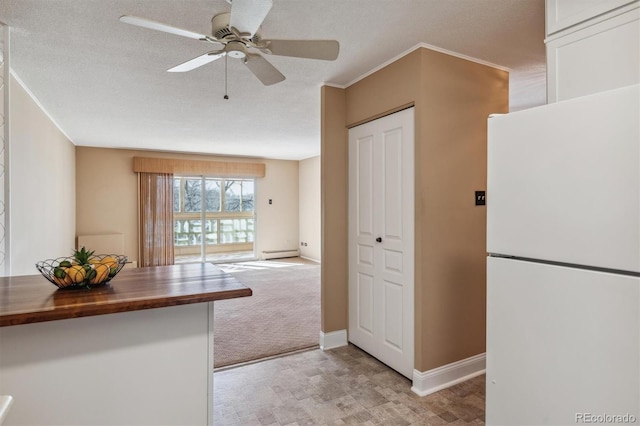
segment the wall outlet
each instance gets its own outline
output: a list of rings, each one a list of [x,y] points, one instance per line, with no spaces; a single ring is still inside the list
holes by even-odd
[[[482,205],[486,205],[486,195],[485,191],[475,191],[475,205],[478,206]]]

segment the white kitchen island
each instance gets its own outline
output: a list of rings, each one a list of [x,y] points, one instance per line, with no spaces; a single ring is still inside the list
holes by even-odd
[[[123,270],[108,286],[89,290],[57,290],[41,276],[0,278],[0,394],[12,395],[15,401],[3,425],[213,425],[213,306],[215,300],[251,296],[251,290],[209,263]]]

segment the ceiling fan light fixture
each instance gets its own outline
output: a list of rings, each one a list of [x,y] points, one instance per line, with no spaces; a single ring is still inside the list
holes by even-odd
[[[211,51],[167,70],[171,72],[184,72],[189,71],[224,57],[240,59],[251,73],[255,76],[266,86],[285,81],[285,76],[263,57],[262,54],[300,58],[324,60],[335,60],[339,52],[339,42],[335,40],[273,40],[263,39],[259,32],[261,25],[273,5],[273,0],[225,0],[232,5],[231,12],[218,13],[211,20],[211,35],[204,35],[146,19],[125,15],[119,20],[128,24],[216,44],[223,45],[220,50]],[[227,61],[225,59],[225,79]]]
[[[240,59],[246,57],[246,48],[244,44],[240,42],[229,42],[226,46],[225,50],[228,56],[234,58]]]

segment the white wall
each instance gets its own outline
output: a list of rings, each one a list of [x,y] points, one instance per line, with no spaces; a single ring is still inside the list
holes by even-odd
[[[38,274],[34,264],[40,260],[70,255],[75,243],[75,147],[55,125],[16,79],[12,77],[10,91],[10,175],[10,275],[21,275]]]
[[[317,261],[321,261],[321,222],[320,165],[320,156],[299,161],[299,199],[300,241],[307,244],[300,246],[301,257]]]
[[[2,139],[0,146],[3,150],[0,153],[0,163],[2,167],[2,171],[0,174],[0,240],[0,276],[8,275],[10,266],[9,263],[9,254],[8,250],[9,246],[8,229],[9,225],[8,196],[8,185],[9,181],[8,170],[8,148],[10,120],[9,117],[9,88],[10,84],[0,84],[0,135]],[[9,30],[5,25],[0,24],[0,55],[4,55],[0,60],[0,76],[3,82],[10,81],[9,46],[8,38]]]

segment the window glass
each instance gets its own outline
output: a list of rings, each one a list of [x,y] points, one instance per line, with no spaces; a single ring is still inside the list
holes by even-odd
[[[174,245],[179,246],[184,246],[189,245],[189,238],[187,234],[187,225],[186,221],[178,220],[174,220]]]
[[[248,212],[254,210],[254,180],[247,180],[242,182],[242,211]]]
[[[218,220],[214,219],[206,220],[206,245],[213,245],[218,244]]]
[[[207,178],[205,181],[205,192],[206,212],[219,212],[221,207],[221,179],[213,179]]]
[[[201,212],[201,178],[184,178],[184,212]]]
[[[187,231],[189,238],[189,245],[202,245],[202,225],[200,220],[187,220],[186,223]]]
[[[174,212],[180,212],[180,193],[181,193],[180,189],[181,179],[179,178],[174,178],[173,183],[173,208]]]
[[[178,263],[209,259],[222,254],[252,252],[255,234],[254,207],[254,197],[255,185],[252,179],[195,176],[175,176],[173,185],[174,229],[174,242],[176,262]]]
[[[242,181],[236,180],[225,180],[225,212],[237,212],[241,211],[242,191]]]
[[[226,243],[231,243],[235,242],[235,235],[233,223],[233,219],[221,219],[220,222],[220,231],[221,243],[225,244]]]

